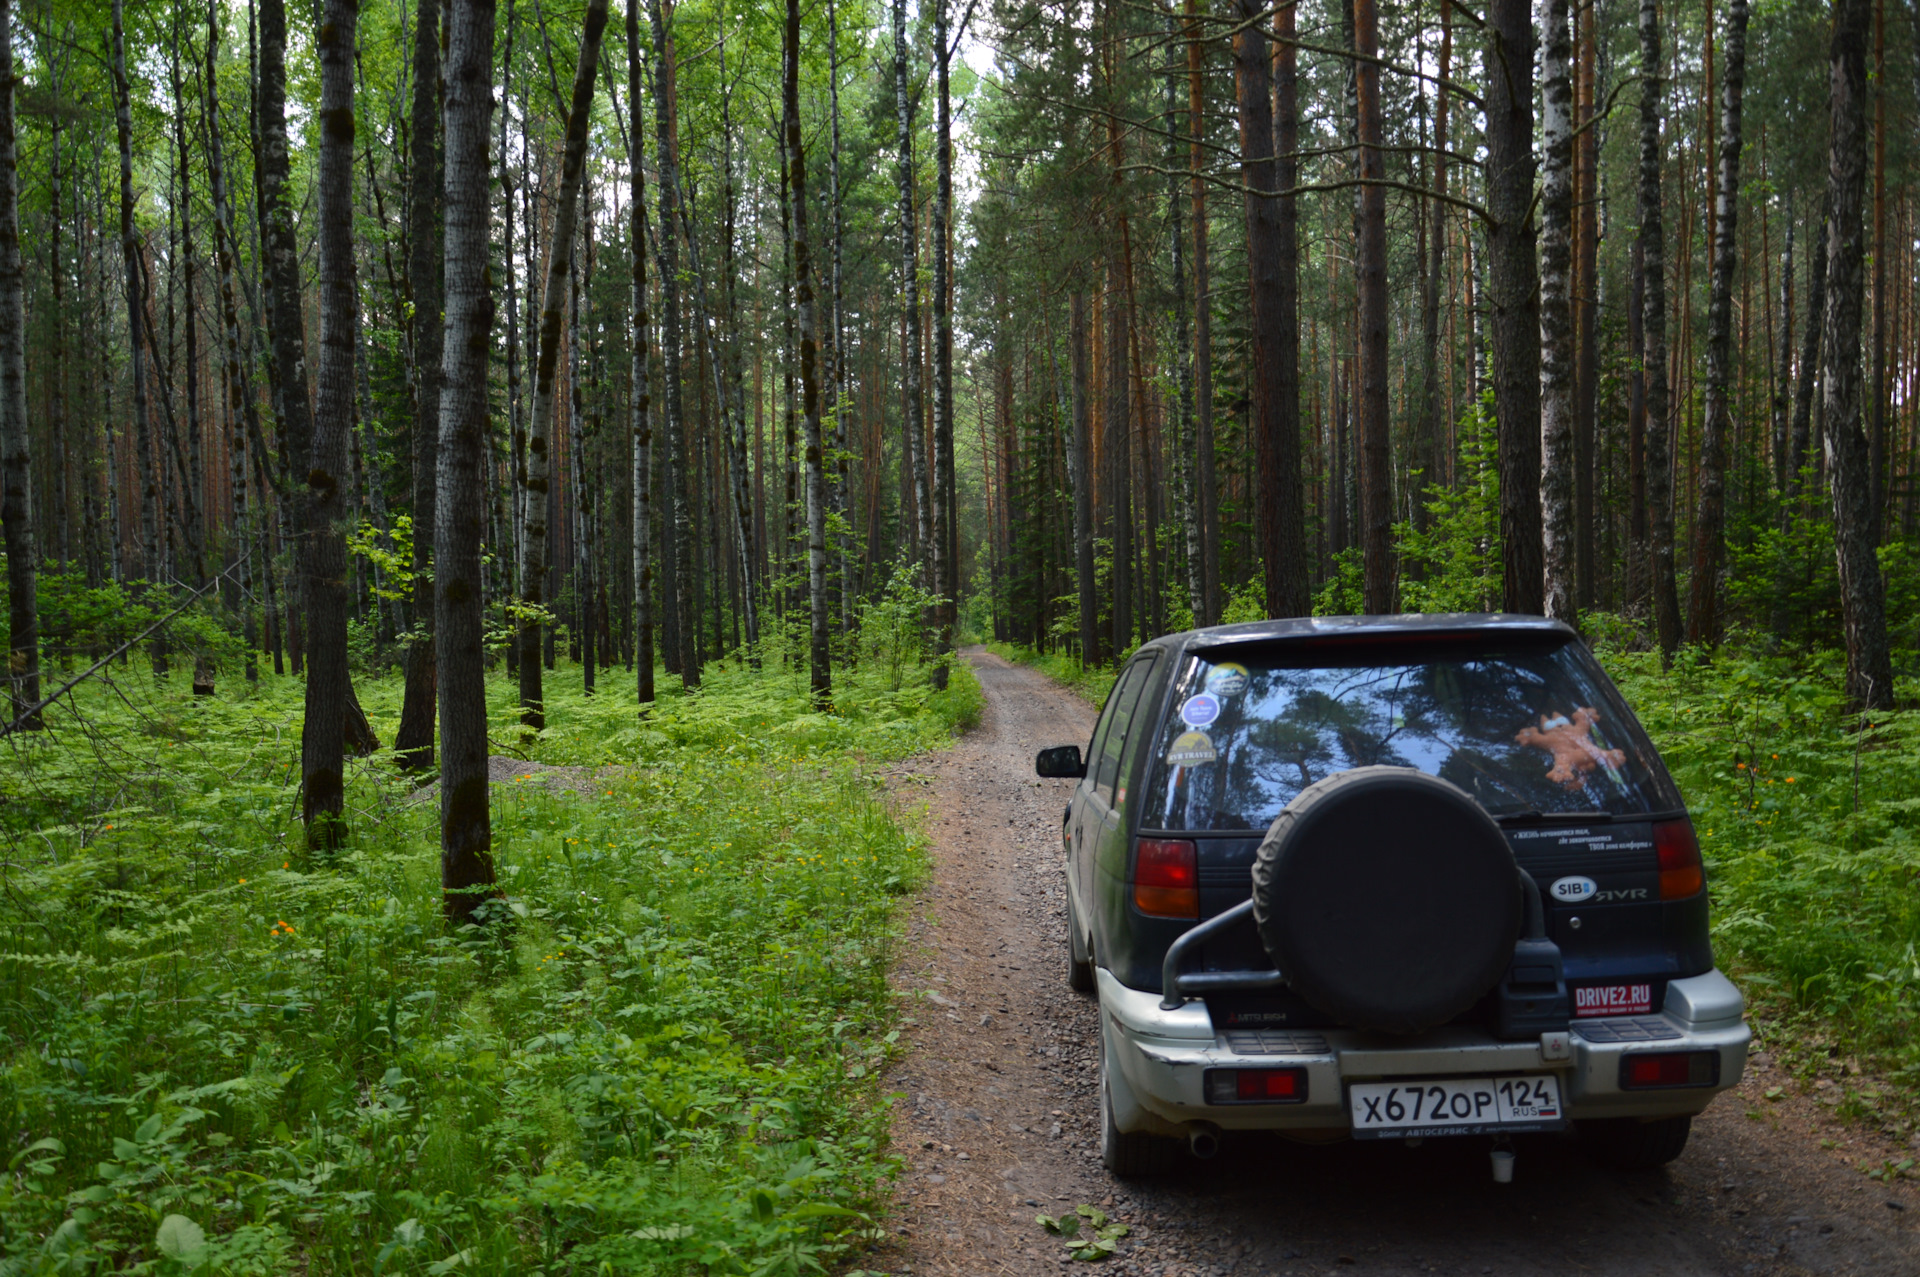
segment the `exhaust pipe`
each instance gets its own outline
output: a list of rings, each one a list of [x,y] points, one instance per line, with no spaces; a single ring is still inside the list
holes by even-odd
[[[1218,1153],[1220,1145],[1220,1130],[1212,1122],[1194,1122],[1189,1129],[1189,1148],[1192,1155],[1199,1160],[1209,1160]]]

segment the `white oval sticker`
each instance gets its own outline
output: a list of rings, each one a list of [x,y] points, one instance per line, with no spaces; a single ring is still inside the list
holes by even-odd
[[[1555,902],[1568,903],[1575,903],[1587,900],[1595,896],[1598,891],[1598,885],[1593,879],[1583,876],[1568,876],[1555,880],[1548,889]]]

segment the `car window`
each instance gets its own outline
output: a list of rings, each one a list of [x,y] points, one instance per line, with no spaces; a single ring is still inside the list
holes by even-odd
[[[1127,781],[1136,774],[1138,760],[1144,747],[1153,735],[1151,717],[1154,712],[1158,698],[1151,696],[1157,680],[1153,677],[1158,660],[1157,655],[1143,667],[1147,672],[1141,680],[1141,696],[1129,709],[1132,720],[1120,753],[1113,806],[1124,811],[1127,803]]]
[[[1125,670],[1110,699],[1108,721],[1090,764],[1094,777],[1094,791],[1101,801],[1109,805],[1113,804],[1115,779],[1119,769],[1120,757],[1128,735],[1128,727],[1152,666],[1152,658],[1136,660]]]
[[[1481,636],[1464,641],[1329,644],[1320,648],[1280,646],[1192,659],[1179,671],[1174,703],[1181,707],[1157,738],[1143,827],[1176,830],[1263,830],[1303,788],[1341,770],[1373,764],[1410,767],[1458,784],[1496,816],[1530,811],[1635,815],[1677,809],[1681,801],[1651,745],[1605,675],[1579,642],[1491,640]]]

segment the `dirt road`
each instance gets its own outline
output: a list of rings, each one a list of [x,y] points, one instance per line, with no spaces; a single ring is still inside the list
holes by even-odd
[[[1239,1137],[1216,1158],[1161,1181],[1124,1183],[1107,1176],[1097,1161],[1097,1005],[1066,989],[1060,821],[1072,783],[1034,779],[1033,752],[1046,745],[1087,742],[1096,715],[1086,703],[1041,676],[978,650],[968,653],[988,698],[982,726],[902,779],[901,798],[924,808],[938,869],[918,906],[896,984],[910,1020],[910,1049],[889,1082],[901,1094],[894,1139],[907,1164],[899,1184],[893,1244],[866,1262],[891,1273],[1037,1274],[1071,1267],[1033,1217],[1097,1204],[1133,1229],[1108,1271],[1157,1277],[1222,1277],[1226,1274],[1620,1274],[1647,1275],[1833,1273],[1920,1274],[1920,1194],[1872,1181],[1857,1168],[1914,1153],[1830,1120],[1820,1106],[1758,1056],[1741,1091],[1724,1095],[1699,1122],[1685,1156],[1664,1172],[1625,1176],[1593,1168],[1571,1137],[1522,1137],[1515,1183],[1494,1185],[1483,1140],[1468,1139],[1305,1148],[1268,1137]]]

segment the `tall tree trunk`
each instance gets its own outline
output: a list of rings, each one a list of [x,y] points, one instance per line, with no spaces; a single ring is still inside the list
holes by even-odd
[[[1645,307],[1644,242],[1637,237],[1632,247],[1627,321],[1630,374],[1628,413],[1628,540],[1626,596],[1629,611],[1647,602],[1649,575],[1647,502],[1646,431],[1648,374],[1644,325]]]
[[[437,703],[440,733],[441,872],[445,914],[455,923],[478,921],[476,910],[492,893],[495,872],[491,856],[482,564],[481,552],[486,526],[484,491],[491,430],[488,396],[488,367],[495,308],[489,278],[490,232],[489,119],[493,107],[491,62],[495,21],[494,0],[448,0],[444,172],[444,328],[437,441],[433,601],[435,617]]]
[[[1573,96],[1570,76],[1571,41],[1567,0],[1546,0],[1544,7],[1541,224],[1540,231],[1540,346],[1541,464],[1540,479],[1544,603],[1546,615],[1573,624],[1577,619],[1577,560],[1573,500],[1576,459],[1574,451],[1574,341],[1571,278]]]
[[[829,332],[832,354],[830,382],[833,402],[836,487],[833,504],[848,531],[842,537],[839,556],[839,590],[842,634],[851,633],[854,627],[856,595],[852,529],[850,447],[853,398],[850,392],[844,323],[843,196],[841,173],[841,122],[838,80],[839,73],[837,0],[827,0],[830,143],[828,172],[831,249],[831,310]]]
[[[1073,505],[1073,533],[1079,622],[1080,656],[1084,668],[1099,665],[1098,603],[1095,568],[1091,465],[1092,455],[1088,316],[1085,291],[1076,289],[1070,293],[1069,348],[1072,389],[1072,430],[1068,453]]]
[[[651,535],[652,433],[650,322],[647,271],[644,102],[641,79],[639,12],[643,0],[627,0],[625,15],[628,93],[631,115],[629,227],[631,266],[631,380],[629,415],[632,444],[632,543],[637,693],[639,704],[646,705],[655,700],[653,618],[652,614],[653,550]]]
[[[1870,365],[1866,387],[1866,431],[1869,449],[1870,539],[1875,546],[1881,542],[1887,489],[1888,400],[1886,374],[1886,312],[1888,242],[1886,228],[1886,109],[1890,89],[1885,78],[1885,0],[1875,0],[1873,23],[1874,72],[1874,160],[1872,206],[1873,303],[1870,340]]]
[[[1250,283],[1252,416],[1259,485],[1257,501],[1259,550],[1264,569],[1265,605],[1270,616],[1305,616],[1310,609],[1299,471],[1298,411],[1297,264],[1294,289],[1288,288],[1287,262],[1298,261],[1283,227],[1282,200],[1275,197],[1281,188],[1274,155],[1272,81],[1266,34],[1261,25],[1262,6],[1255,0],[1237,0],[1236,15],[1240,28],[1232,41],[1239,126]],[[1279,116],[1290,121],[1296,112],[1290,94],[1279,105]],[[1291,6],[1278,15],[1282,24],[1292,17]]]
[[[1673,436],[1669,393],[1664,230],[1662,210],[1662,173],[1661,120],[1665,110],[1659,9],[1657,0],[1640,0],[1639,27],[1642,80],[1639,195],[1640,245],[1644,271],[1643,365],[1646,382],[1646,458],[1649,535],[1648,556],[1656,639],[1664,658],[1670,658],[1679,641],[1680,623],[1674,562],[1674,526],[1672,468]]]
[[[36,569],[39,560],[34,535],[31,462],[26,400],[24,268],[20,240],[14,65],[12,46],[12,0],[0,0],[0,530],[8,560],[9,642],[7,675],[11,709],[9,719],[28,729],[41,730]]]
[[[556,373],[572,265],[576,222],[600,41],[607,19],[607,0],[589,0],[568,108],[561,173],[549,235],[532,407],[527,436],[526,531],[521,571],[521,606],[529,611],[519,620],[521,714],[523,726],[536,731],[545,726],[542,658],[542,625],[533,611],[548,606],[550,452],[554,438]]]
[[[1535,226],[1532,217],[1535,169],[1533,155],[1533,30],[1528,0],[1493,0],[1486,15],[1486,193],[1488,210],[1486,302],[1488,306],[1499,465],[1504,610],[1538,615],[1544,611],[1540,479],[1540,318]]]
[[[1579,129],[1575,142],[1575,256],[1572,301],[1576,334],[1574,422],[1574,455],[1576,467],[1574,498],[1575,535],[1578,561],[1576,603],[1582,609],[1596,606],[1598,597],[1597,530],[1604,520],[1596,512],[1600,287],[1598,264],[1600,185],[1596,7],[1577,8],[1578,24],[1576,100]]]
[[[440,0],[416,0],[410,126],[409,214],[407,275],[411,304],[411,348],[413,404],[413,509],[411,631],[405,653],[405,685],[401,716],[395,739],[396,758],[408,771],[431,771],[434,758],[433,730],[436,716],[430,533],[437,538],[435,458],[439,427],[444,249],[441,241],[444,186],[439,135],[441,98],[440,37]]]
[[[1412,464],[1422,473],[1412,496],[1414,526],[1423,532],[1428,524],[1426,488],[1443,483],[1442,442],[1446,437],[1450,406],[1442,400],[1441,371],[1441,295],[1445,283],[1448,185],[1447,151],[1450,141],[1448,80],[1451,74],[1452,48],[1452,0],[1440,0],[1441,26],[1433,132],[1432,187],[1434,194],[1428,213],[1427,253],[1422,282],[1422,391],[1417,450]]]
[[[1771,395],[1771,444],[1773,485],[1776,493],[1784,495],[1788,485],[1789,422],[1791,418],[1792,372],[1795,297],[1793,284],[1795,221],[1793,213],[1792,191],[1788,190],[1783,195],[1784,242],[1780,259],[1780,282],[1779,295],[1780,327]]]
[[[1194,230],[1194,277],[1195,323],[1193,357],[1196,412],[1194,441],[1200,533],[1200,561],[1204,606],[1196,610],[1196,624],[1217,624],[1222,611],[1219,574],[1219,523],[1214,451],[1209,246],[1209,219],[1204,172],[1207,166],[1202,69],[1204,48],[1196,0],[1186,0],[1188,79],[1189,189]],[[1294,9],[1287,5],[1276,16],[1276,22],[1291,21]]]
[[[187,136],[184,89],[180,74],[181,4],[176,0],[169,53],[169,72],[172,101],[176,104],[173,121],[179,235],[179,251],[173,262],[181,283],[184,354],[183,380],[187,422],[185,463],[179,483],[183,501],[183,525],[188,555],[186,579],[195,589],[204,583],[206,570],[206,484],[201,452],[199,325],[197,290],[197,251],[193,236],[191,162]],[[202,655],[197,657],[192,682],[196,694],[212,694],[213,685],[212,664]],[[169,297],[169,325],[171,330],[172,301]],[[179,459],[177,438],[174,456]]]
[[[320,148],[317,170],[318,275],[320,298],[320,360],[310,459],[305,465],[302,489],[308,667],[302,742],[303,812],[310,846],[331,851],[343,841],[345,725],[352,697],[347,654],[348,593],[344,527],[349,515],[349,450],[354,411],[358,325],[356,270],[353,240],[354,55],[358,0],[326,0],[316,39],[321,73]]]
[[[1176,389],[1168,450],[1172,462],[1183,537],[1183,577],[1194,625],[1204,625],[1206,599],[1200,507],[1196,492],[1192,423],[1193,417],[1193,369],[1185,259],[1185,231],[1180,178],[1178,173],[1179,87],[1178,68],[1170,61],[1164,83],[1164,109],[1170,261],[1175,308],[1175,346],[1174,357]],[[1170,12],[1165,19],[1165,34],[1170,45],[1176,37],[1175,22]]]
[[[900,267],[902,295],[899,303],[906,320],[906,347],[902,353],[906,457],[912,466],[915,503],[915,544],[931,581],[932,529],[926,450],[920,433],[924,410],[918,353],[922,342],[916,247],[917,225],[914,197],[913,125],[906,37],[905,0],[893,0],[893,60],[897,147],[897,183],[900,231]]]
[[[1732,290],[1737,262],[1737,227],[1742,131],[1745,41],[1749,9],[1746,0],[1731,0],[1725,42],[1718,158],[1703,423],[1700,445],[1698,505],[1694,524],[1690,603],[1686,634],[1690,643],[1712,645],[1720,638],[1719,591],[1725,556],[1724,531],[1728,433],[1732,427],[1730,403]]]
[[[958,577],[952,374],[953,340],[949,229],[952,217],[952,153],[947,0],[933,0],[936,88],[936,192],[932,211],[934,378],[933,478],[936,537],[934,587],[937,621],[935,628],[933,685],[943,691],[949,679],[946,658],[953,650],[957,613]]]
[[[1356,270],[1359,308],[1358,358],[1360,385],[1359,435],[1364,483],[1361,494],[1364,610],[1377,615],[1393,611],[1394,579],[1392,539],[1391,458],[1389,446],[1389,406],[1387,248],[1382,134],[1377,0],[1352,0],[1355,24],[1357,109],[1356,126],[1362,184],[1355,193],[1358,234]],[[1292,433],[1297,449],[1297,422]],[[1282,142],[1284,152],[1294,149]]]
[[[817,359],[817,326],[808,225],[805,158],[799,109],[800,14],[798,0],[786,0],[782,94],[786,146],[791,185],[794,271],[805,447],[805,477],[808,542],[809,632],[809,682],[813,702],[824,709],[830,702],[832,688],[829,661],[826,586],[825,491]]]
[[[121,246],[129,337],[129,363],[136,462],[140,475],[140,513],[141,555],[138,575],[151,583],[160,573],[159,470],[154,460],[149,415],[145,291],[140,239],[135,225],[131,138],[131,108],[124,23],[123,0],[113,0],[114,90],[120,169],[119,236]],[[261,89],[263,108],[276,87],[268,78],[280,64],[267,62],[267,28],[278,0],[262,0],[263,47]],[[262,183],[271,179],[269,151],[261,159]],[[155,672],[164,672],[164,657],[156,647]],[[278,90],[283,93],[284,69],[279,69]],[[281,40],[284,44],[284,16],[280,21]],[[284,156],[284,123],[280,132]]]
[[[1866,153],[1866,49],[1870,13],[1869,0],[1836,0],[1830,48],[1829,235],[1823,342],[1823,416],[1847,653],[1848,700],[1862,709],[1888,709],[1895,703],[1886,623],[1884,588],[1874,549],[1871,457],[1863,426],[1860,352],[1864,286],[1863,199]]]
[[[655,112],[660,186],[657,242],[661,280],[664,419],[661,443],[663,489],[667,508],[663,512],[664,590],[668,668],[681,674],[684,689],[699,687],[701,672],[696,650],[694,610],[691,605],[691,531],[688,518],[680,349],[681,326],[676,207],[679,185],[674,129],[675,75],[661,0],[649,0],[649,18],[656,65]]]
[[[1787,497],[1790,502],[1799,499],[1803,471],[1810,459],[1812,448],[1812,412],[1817,388],[1822,381],[1823,330],[1827,300],[1827,276],[1829,257],[1831,193],[1827,192],[1822,199],[1813,252],[1809,259],[1809,279],[1805,326],[1799,361],[1800,372],[1789,435]]]

